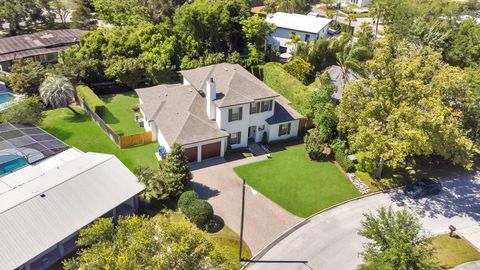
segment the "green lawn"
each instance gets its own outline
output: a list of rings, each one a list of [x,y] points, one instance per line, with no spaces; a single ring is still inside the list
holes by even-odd
[[[129,92],[116,94],[100,96],[100,97],[105,103],[107,109],[104,116],[102,118],[117,134],[122,135],[130,135],[145,132],[144,128],[138,126],[138,125],[134,120],[135,113],[132,109],[132,105],[138,105],[139,102],[137,94],[133,91]]]
[[[99,126],[98,126],[78,107],[73,107],[80,113],[76,115],[68,109],[62,109],[50,110],[46,112],[46,116],[41,126],[44,129],[69,145],[77,148],[83,151],[106,153],[116,155],[130,170],[139,165],[147,165],[153,167],[157,166],[156,158],[154,154],[158,145],[156,142],[144,145],[131,147],[122,149],[118,148],[108,137]]]
[[[306,217],[328,207],[346,200],[359,196],[359,192],[352,185],[344,174],[332,162],[319,162],[308,160],[303,146],[300,147],[289,147],[284,150],[272,153],[270,159],[237,167],[234,170],[240,177],[245,179],[248,184],[261,193],[290,212],[301,217]]]
[[[449,269],[464,263],[471,261],[480,260],[480,253],[471,246],[468,242],[461,238],[457,236],[451,237],[447,234],[437,236],[432,238],[432,243],[436,251],[435,255],[439,262],[441,266],[445,269]]]

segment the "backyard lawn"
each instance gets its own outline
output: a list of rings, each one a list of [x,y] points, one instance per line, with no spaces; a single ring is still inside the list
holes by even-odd
[[[247,182],[250,186],[264,195],[290,212],[301,217],[306,217],[328,207],[352,198],[359,196],[359,192],[352,185],[344,174],[338,169],[334,163],[328,162],[318,162],[307,159],[303,145],[299,146],[289,147],[284,150],[272,153],[270,159],[254,163],[241,166],[234,169],[237,174]]]
[[[106,153],[116,155],[130,170],[139,165],[147,165],[153,167],[157,167],[157,161],[154,154],[158,145],[156,142],[148,144],[121,149],[117,147],[113,141],[111,141],[101,128],[96,125],[83,111],[80,107],[73,107],[78,113],[76,116],[70,109],[60,109],[50,110],[46,112],[46,116],[41,126],[44,129],[69,145],[77,148],[83,151]]]
[[[471,261],[480,260],[480,253],[471,246],[468,242],[461,238],[455,235],[451,237],[447,234],[437,236],[432,238],[432,243],[436,251],[435,255],[443,269],[450,269],[461,264]]]
[[[132,109],[132,106],[137,105],[139,102],[137,94],[132,91],[131,92],[121,93],[110,95],[99,96],[105,103],[107,109],[104,116],[102,118],[117,134],[122,135],[131,135],[139,133],[145,132],[144,128],[138,126],[138,125],[134,120],[135,113]]]

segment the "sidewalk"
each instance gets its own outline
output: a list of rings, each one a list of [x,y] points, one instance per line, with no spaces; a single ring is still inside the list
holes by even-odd
[[[472,226],[462,230],[458,231],[459,236],[460,235],[466,240],[475,248],[480,252],[480,225],[476,225],[478,226]],[[480,269],[480,264],[478,268],[475,269]]]

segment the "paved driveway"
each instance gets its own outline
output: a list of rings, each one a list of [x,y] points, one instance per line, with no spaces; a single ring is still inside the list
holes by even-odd
[[[228,226],[238,233],[240,232],[241,210],[242,182],[240,178],[234,173],[233,168],[240,165],[263,160],[267,156],[257,156],[231,162],[226,162],[222,159],[211,160],[198,164],[192,165],[192,171],[193,175],[192,186],[202,199],[206,199],[210,202],[214,209],[215,214],[221,217]],[[248,186],[246,190],[245,204],[244,240],[250,248],[253,254],[255,254],[289,228],[301,221],[302,219],[288,212]]]
[[[424,228],[434,235],[447,232],[450,224],[454,225],[460,233],[469,231],[473,228],[478,228],[480,220],[480,181],[470,177],[444,182],[444,190],[438,195],[416,201],[407,198],[399,191],[378,194],[351,202],[320,214],[311,219],[306,224],[287,236],[257,260],[261,261],[248,266],[247,269],[277,270],[290,269],[346,269],[351,270],[361,263],[361,259],[358,255],[367,239],[358,235],[357,231],[363,218],[363,213],[367,211],[375,211],[378,207],[391,205],[395,209],[405,207],[416,212],[419,216]]]

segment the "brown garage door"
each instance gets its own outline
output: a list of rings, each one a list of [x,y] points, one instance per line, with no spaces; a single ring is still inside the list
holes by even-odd
[[[221,142],[218,142],[214,143],[202,145],[201,150],[202,148],[202,160],[206,159],[220,156],[221,146]]]
[[[186,155],[189,162],[197,162],[197,157],[198,147],[194,146],[196,147],[185,148],[184,150]]]

